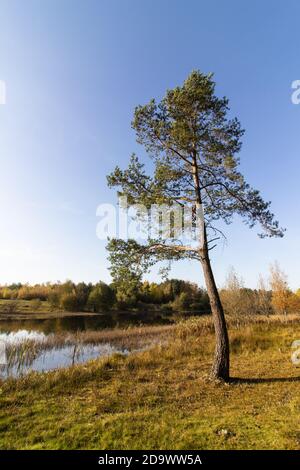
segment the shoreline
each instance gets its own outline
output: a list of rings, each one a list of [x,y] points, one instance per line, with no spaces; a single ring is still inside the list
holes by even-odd
[[[54,311],[56,312],[39,312],[17,313],[0,313],[0,321],[19,320],[43,320],[60,318],[73,317],[83,317],[81,316],[89,317],[93,317],[107,315],[103,313],[83,312],[70,312],[64,311],[60,312]]]
[[[130,310],[110,310],[106,312],[98,312],[98,313],[83,311],[78,312],[58,311],[48,312],[50,311],[38,312],[33,312],[5,313],[0,313],[0,321],[21,320],[41,320],[54,319],[76,317],[100,317],[98,318],[104,317],[108,315],[124,315],[132,316],[136,315],[137,317],[151,315],[160,315],[170,319],[175,316],[181,316],[185,317],[194,316],[209,316],[209,313],[200,313],[189,311],[174,311],[167,314],[163,311],[157,310],[138,311]]]

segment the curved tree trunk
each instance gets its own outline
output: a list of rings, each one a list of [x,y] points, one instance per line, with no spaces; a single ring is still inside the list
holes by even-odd
[[[214,325],[215,331],[215,354],[211,374],[212,378],[227,381],[229,380],[229,342],[226,321],[222,305],[216,285],[211,267],[208,253],[206,253],[201,260],[206,286],[210,302]]]
[[[199,218],[199,226],[200,232],[199,247],[200,257],[204,275],[207,290],[210,302],[214,325],[215,333],[215,355],[211,375],[212,378],[227,381],[229,380],[229,342],[226,322],[222,305],[210,263],[209,254],[206,225],[202,201],[196,153],[194,150],[193,155],[193,161],[192,170],[195,189],[197,214]]]

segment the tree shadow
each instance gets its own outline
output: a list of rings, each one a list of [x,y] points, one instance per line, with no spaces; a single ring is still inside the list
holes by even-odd
[[[287,383],[300,382],[300,376],[295,376],[297,377],[281,377],[261,378],[247,378],[233,377],[230,379],[230,383],[235,384],[253,384],[274,383]]]

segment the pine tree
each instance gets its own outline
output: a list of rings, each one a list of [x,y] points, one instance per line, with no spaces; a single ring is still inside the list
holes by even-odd
[[[109,187],[118,187],[121,195],[126,196],[129,206],[137,203],[142,204],[148,209],[154,204],[165,204],[170,210],[173,223],[169,236],[165,237],[166,227],[161,226],[156,237],[149,238],[145,244],[132,240],[111,239],[108,245],[113,277],[119,271],[131,271],[136,276],[142,276],[146,269],[157,261],[188,259],[196,260],[201,263],[212,312],[216,338],[215,355],[212,370],[212,377],[224,380],[229,380],[229,343],[225,317],[210,262],[210,251],[215,245],[222,234],[216,225],[219,220],[230,223],[234,214],[241,215],[245,223],[252,227],[257,223],[263,228],[259,236],[283,236],[283,231],[269,209],[270,202],[264,202],[259,192],[248,185],[238,169],[239,159],[237,155],[241,148],[241,139],[243,131],[238,120],[228,118],[228,98],[217,98],[214,93],[215,85],[211,74],[206,75],[194,70],[181,86],[167,91],[165,96],[158,104],[153,98],[147,105],[136,107],[132,126],[136,133],[137,142],[142,144],[154,163],[153,175],[146,174],[145,167],[134,154],[125,172],[118,167],[108,177]],[[196,228],[196,241],[185,245],[176,235],[182,227],[177,223],[171,209],[184,209],[190,216],[191,225]]]

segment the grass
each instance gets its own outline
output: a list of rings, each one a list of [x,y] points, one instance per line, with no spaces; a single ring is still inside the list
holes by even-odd
[[[37,301],[37,299],[29,300],[24,300],[16,299],[18,300],[8,299],[0,299],[0,320],[6,320],[41,319],[46,319],[68,317],[83,316],[91,316],[95,314],[92,312],[77,312],[79,311],[73,312],[65,311],[53,306],[47,301]]]
[[[92,330],[78,331],[74,333],[65,331],[54,333],[39,339],[30,339],[26,340],[27,344],[42,350],[57,348],[61,348],[66,345],[85,344],[98,344],[109,343],[124,349],[141,349],[149,346],[158,341],[165,341],[174,329],[174,325],[153,325],[149,326],[131,326],[123,329],[119,328],[98,330]],[[13,346],[17,348],[22,346],[22,343],[17,343]]]
[[[47,301],[36,299],[31,300],[13,299],[0,299],[0,321],[5,320],[44,319],[59,318],[68,317],[85,316],[85,317],[98,315],[94,312],[85,310],[79,311],[70,311],[64,310],[58,307],[54,307]],[[147,312],[148,318],[151,313],[153,317],[154,314],[170,317],[172,313],[175,317],[187,315],[192,316],[192,311],[180,312],[166,310],[165,305],[149,304],[142,304],[138,307],[132,308],[128,310],[124,310],[115,308],[108,311],[105,308],[102,312],[98,312],[99,315],[104,314],[108,314],[112,315],[116,314],[135,315],[143,315]]]
[[[0,299],[0,314],[3,315],[31,314],[32,313],[52,313],[53,309],[48,301],[37,301],[36,299],[32,300],[23,300],[19,299],[15,300],[11,299]]]
[[[74,357],[76,357],[76,350],[79,355],[84,345],[90,345],[108,344],[123,350],[133,351],[144,350],[158,343],[166,342],[173,328],[170,324],[161,326],[129,327],[125,329],[118,328],[110,330],[88,331],[79,331],[75,333],[63,332],[35,338],[28,338],[24,340],[10,343],[6,345],[6,358],[8,370],[15,366],[20,371],[24,365],[30,367],[33,361],[45,351],[51,349],[59,349],[70,346],[73,347]]]
[[[209,381],[208,377],[213,349],[213,337],[210,319],[190,320],[174,327],[167,345],[159,345],[148,351],[125,357],[117,355],[110,358],[96,360],[87,364],[45,374],[31,374],[19,380],[10,379],[1,383],[0,408],[0,449],[7,449],[300,449],[300,370],[290,360],[292,340],[300,339],[300,317],[289,317],[285,319],[274,317],[270,319],[258,318],[241,322],[234,319],[229,321],[232,352],[232,375],[235,379],[229,384],[217,384]]]

